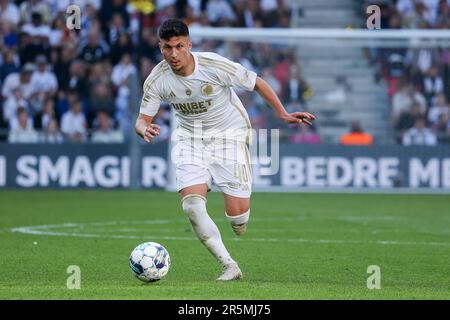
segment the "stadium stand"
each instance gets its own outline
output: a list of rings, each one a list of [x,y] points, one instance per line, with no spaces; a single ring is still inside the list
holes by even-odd
[[[81,6],[81,30],[70,30],[66,29],[65,10],[73,2],[50,0],[43,1],[29,0],[23,1],[1,0],[0,5],[1,28],[0,33],[2,56],[0,60],[1,100],[1,140],[5,141],[12,130],[12,122],[17,123],[20,113],[24,108],[30,119],[28,126],[45,136],[51,130],[58,138],[52,139],[28,139],[27,142],[37,141],[54,142],[122,141],[122,139],[104,139],[107,131],[100,127],[109,123],[111,132],[120,131],[124,139],[129,139],[135,115],[130,113],[130,90],[128,84],[128,76],[137,72],[142,83],[155,65],[161,60],[156,33],[157,28],[163,20],[173,17],[183,18],[190,26],[273,27],[291,27],[292,6],[286,1],[227,1],[223,0],[195,1],[167,0],[163,1],[89,0],[76,2]],[[289,48],[275,48],[268,44],[233,43],[227,44],[215,41],[195,43],[195,50],[216,51],[264,75],[276,89],[290,110],[304,109],[311,90],[300,72],[298,57]],[[246,103],[254,128],[278,125],[270,111],[263,101],[245,93],[239,93]],[[167,134],[158,137],[159,141],[168,139],[170,115],[168,106],[163,105],[156,120]],[[287,139],[297,128],[287,128],[282,131],[282,138]],[[102,133],[102,139],[94,138],[99,129]],[[67,122],[78,124],[68,129]]]
[[[120,131],[121,139],[94,139],[96,141],[125,141],[129,139],[136,114],[130,112],[129,74],[137,74],[142,83],[155,65],[162,59],[158,46],[156,31],[159,24],[167,18],[180,17],[190,26],[236,27],[365,28],[365,8],[370,4],[378,4],[382,9],[381,28],[450,28],[449,0],[423,0],[414,6],[411,0],[356,1],[352,0],[304,0],[300,2],[287,0],[160,0],[156,1],[122,0],[90,0],[76,1],[82,8],[81,30],[67,30],[65,10],[74,1],[66,0],[0,0],[0,88],[0,141],[7,141],[23,110],[28,114],[30,127],[43,137],[51,130],[58,138],[32,140],[57,143],[92,141],[94,132],[101,130],[104,137],[108,132]],[[359,121],[364,129],[373,136],[374,144],[402,143],[404,134],[413,127],[417,117],[425,118],[427,127],[437,136],[438,143],[448,143],[450,139],[450,51],[435,49],[381,49],[365,50],[361,48],[342,46],[327,50],[299,45],[295,48],[267,43],[205,41],[199,42],[194,40],[194,50],[215,51],[257,72],[269,82],[281,97],[288,111],[306,110],[316,113],[321,120],[310,130],[299,131],[297,127],[286,127],[273,117],[272,110],[256,95],[239,92],[255,129],[280,127],[282,141],[325,143],[339,143],[340,136],[346,132],[352,121]],[[71,116],[75,105],[80,105],[84,121],[79,121],[78,135],[74,136],[64,128],[63,119]],[[170,136],[170,114],[168,105],[163,105],[156,120],[164,133],[156,141],[166,141]],[[318,136],[312,139],[301,139],[303,134]],[[109,124],[110,130],[101,129],[100,124]],[[416,104],[420,105],[418,115]]]
[[[309,104],[310,109],[317,114],[320,120],[319,133],[324,142],[339,144],[340,136],[346,133],[352,121],[359,121],[364,128],[374,136],[375,143],[388,143],[390,134],[389,126],[384,123],[387,111],[388,99],[383,99],[384,88],[376,84],[374,77],[375,71],[368,61],[362,48],[348,46],[343,45],[331,46],[332,50],[326,50],[322,47],[309,47],[299,46],[298,55],[304,76],[313,89],[314,94]],[[359,16],[359,1],[347,0],[305,0],[300,2],[303,15],[299,20],[297,27],[320,28],[359,28],[363,23],[363,16]]]
[[[391,127],[394,131],[393,136],[395,141],[400,144],[433,145],[437,142],[441,144],[448,144],[450,140],[450,106],[448,102],[450,98],[450,50],[446,48],[424,48],[388,48],[371,51],[370,59],[378,69],[378,78],[387,84],[387,94],[389,98],[391,107],[390,111]],[[450,29],[450,0],[422,0],[418,1],[406,0],[384,0],[382,1],[365,1],[364,12],[367,5],[376,4],[380,6],[382,14],[381,29]]]

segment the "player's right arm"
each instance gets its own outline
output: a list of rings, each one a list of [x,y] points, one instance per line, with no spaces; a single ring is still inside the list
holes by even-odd
[[[151,142],[152,139],[160,134],[160,129],[159,125],[155,124],[152,123],[153,119],[153,117],[140,113],[136,121],[135,128],[136,133],[141,137],[147,142]]]
[[[161,68],[161,63],[154,68],[144,83],[143,88],[143,95],[140,107],[140,113],[136,121],[135,128],[136,133],[141,137],[147,142],[151,142],[154,137],[160,134],[160,128],[157,124],[153,124],[152,122],[160,107],[161,99],[158,88],[158,81],[162,73]]]
[[[296,123],[304,123],[308,125],[312,125],[312,121],[316,119],[315,116],[307,112],[298,112],[288,113],[285,109],[279,98],[275,92],[265,80],[259,77],[257,77],[254,90],[260,94],[263,98],[275,111],[278,117],[284,121],[291,124]]]

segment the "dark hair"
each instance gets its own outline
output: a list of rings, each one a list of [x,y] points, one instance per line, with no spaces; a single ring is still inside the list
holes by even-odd
[[[32,21],[41,22],[42,22],[42,15],[38,12],[33,12],[31,16],[32,20]]]
[[[182,21],[178,19],[169,19],[165,21],[164,21],[159,28],[158,33],[160,39],[169,40],[173,37],[185,36],[189,36],[189,30],[186,24]]]

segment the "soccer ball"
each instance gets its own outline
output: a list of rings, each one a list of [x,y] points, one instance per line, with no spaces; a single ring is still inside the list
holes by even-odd
[[[153,242],[146,242],[137,246],[132,252],[129,259],[130,267],[133,275],[143,282],[154,282],[160,280],[168,273],[171,263],[168,251],[160,244]]]

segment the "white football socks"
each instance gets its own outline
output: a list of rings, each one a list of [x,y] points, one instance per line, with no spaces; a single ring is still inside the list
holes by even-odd
[[[242,214],[235,216],[231,216],[229,215],[225,212],[226,217],[232,225],[240,225],[244,224],[248,222],[250,213],[250,208],[248,211]]]
[[[235,262],[231,257],[224,245],[222,241],[220,233],[216,225],[207,213],[205,196],[191,194],[182,198],[182,206],[183,210],[188,216],[194,230],[199,239],[216,258],[224,266]]]

